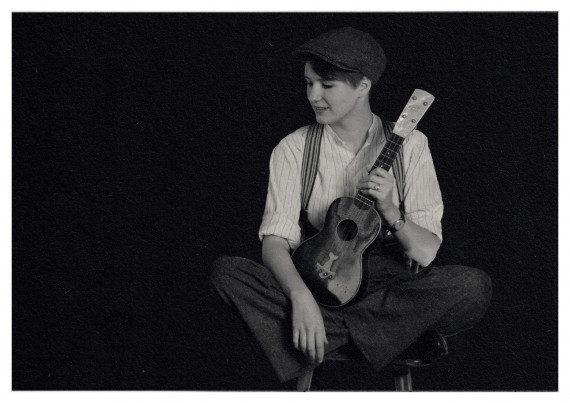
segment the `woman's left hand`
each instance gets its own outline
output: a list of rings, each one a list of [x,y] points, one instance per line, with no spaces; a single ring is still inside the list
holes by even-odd
[[[387,171],[381,168],[374,168],[366,178],[357,185],[357,187],[363,194],[371,197],[376,200],[375,205],[377,211],[383,213],[395,207],[398,208],[393,203],[393,193],[395,185],[395,179],[393,175]]]

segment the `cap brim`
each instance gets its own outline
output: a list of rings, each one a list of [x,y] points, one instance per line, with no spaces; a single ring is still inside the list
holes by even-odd
[[[360,70],[350,67],[338,61],[333,59],[326,55],[320,52],[313,49],[304,47],[296,48],[292,53],[297,56],[307,55],[311,55],[315,56],[332,65],[343,70],[351,72],[357,72],[363,74]]]

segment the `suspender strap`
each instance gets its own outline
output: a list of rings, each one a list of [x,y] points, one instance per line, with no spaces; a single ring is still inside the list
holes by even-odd
[[[405,213],[404,198],[404,189],[405,179],[403,161],[403,147],[400,147],[397,155],[393,163],[392,168],[394,174],[399,200],[399,207],[402,212]],[[394,123],[383,120],[382,119],[382,123],[385,137],[387,141],[391,139],[394,135],[393,133]]]
[[[318,232],[311,224],[308,219],[308,208],[309,202],[314,185],[317,172],[322,137],[324,126],[316,123],[309,127],[305,144],[301,173],[301,208],[299,220],[299,224],[301,229],[301,239],[304,240],[314,235]]]
[[[301,207],[302,211],[307,211],[309,202],[314,185],[317,172],[321,142],[323,131],[323,125],[315,123],[316,124],[311,125],[308,131],[304,149],[301,176],[302,185],[301,196]]]

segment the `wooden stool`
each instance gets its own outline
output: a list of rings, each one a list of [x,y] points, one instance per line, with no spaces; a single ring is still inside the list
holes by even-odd
[[[418,339],[418,340],[391,363],[387,368],[393,376],[395,389],[397,391],[412,391],[412,382],[411,369],[417,367],[422,367],[430,365],[436,359],[442,357],[448,354],[448,348],[445,338],[436,332],[427,332]],[[362,354],[353,343],[349,343],[341,347],[328,353],[325,357],[325,361],[352,360],[366,360]],[[297,378],[297,391],[309,391],[311,386],[312,379],[315,366],[310,366],[306,372]],[[413,353],[422,352],[417,354],[418,358],[411,358]]]

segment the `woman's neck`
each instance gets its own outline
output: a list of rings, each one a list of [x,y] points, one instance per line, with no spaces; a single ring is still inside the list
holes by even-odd
[[[368,104],[366,108],[362,108],[352,114],[341,122],[334,123],[330,125],[335,132],[342,140],[350,145],[356,152],[361,148],[365,141],[368,131],[372,124],[373,120],[373,114]]]

